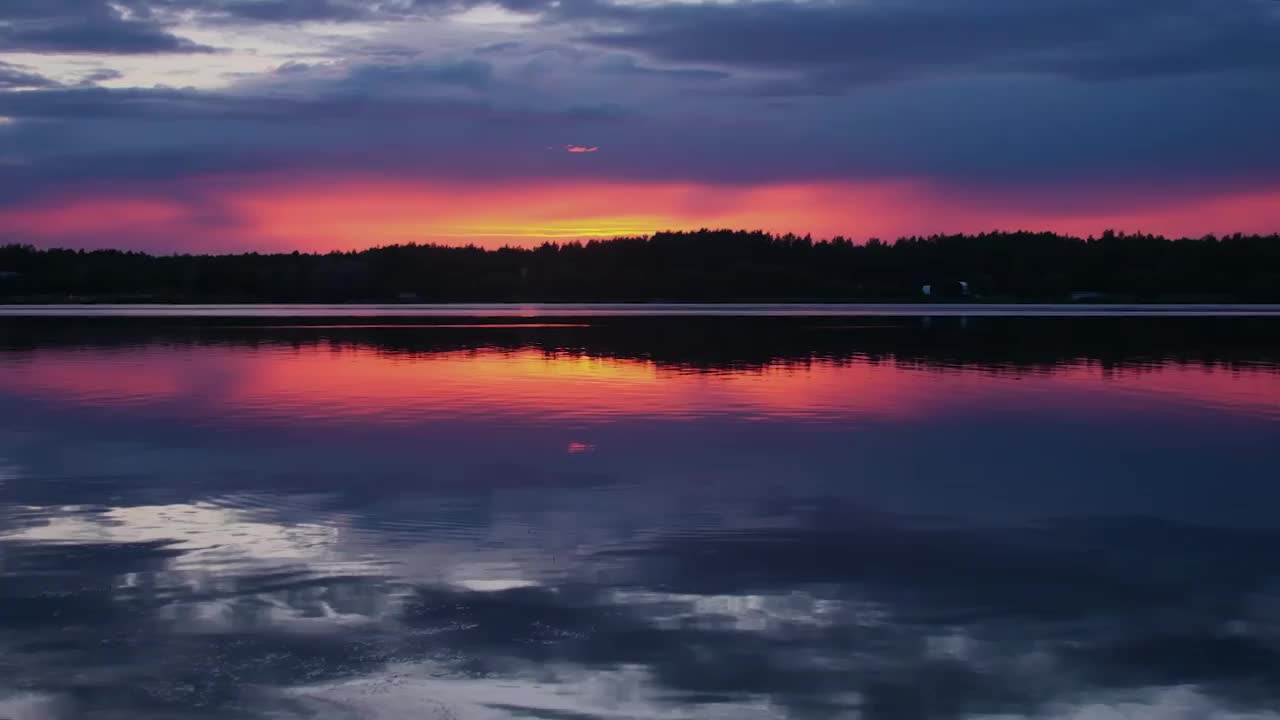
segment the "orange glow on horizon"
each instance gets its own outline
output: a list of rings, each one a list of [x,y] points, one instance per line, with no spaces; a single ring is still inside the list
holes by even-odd
[[[0,242],[13,240],[47,246],[143,248],[165,252],[290,251],[350,250],[389,244],[426,243],[530,246],[545,242],[646,235],[663,230],[710,228],[754,229],[857,239],[1007,229],[1049,230],[1084,236],[1110,228],[1178,236],[1236,232],[1270,233],[1280,230],[1280,188],[1187,198],[1133,197],[1119,209],[1079,212],[1028,209],[994,195],[954,192],[921,181],[829,182],[750,185],[568,181],[491,184],[452,184],[356,177],[302,181],[267,176],[250,180],[216,177],[186,182],[180,201],[156,192],[107,193],[51,198],[24,207],[0,210]]]

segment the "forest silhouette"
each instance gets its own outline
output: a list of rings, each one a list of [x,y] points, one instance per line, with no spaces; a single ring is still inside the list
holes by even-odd
[[[729,302],[964,300],[976,301],[1187,302],[1280,302],[1280,234],[1171,239],[1152,235],[1106,232],[1098,237],[1080,238],[1044,232],[999,232],[970,235],[941,235],[856,243],[842,237],[824,240],[754,231],[700,230],[689,232],[664,232],[645,237],[549,244],[531,248],[424,245],[397,245],[352,252],[200,255],[159,255],[113,250],[39,249],[24,245],[0,246],[0,302],[443,302],[666,301]]]

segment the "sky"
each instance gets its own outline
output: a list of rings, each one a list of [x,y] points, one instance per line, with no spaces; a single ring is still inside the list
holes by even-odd
[[[715,227],[865,238],[1026,228],[1089,235],[1112,229],[1179,235],[1280,230],[1280,0],[260,0],[3,0],[0,4],[0,241],[64,247],[115,247],[159,252],[326,251],[413,241],[493,246]]]

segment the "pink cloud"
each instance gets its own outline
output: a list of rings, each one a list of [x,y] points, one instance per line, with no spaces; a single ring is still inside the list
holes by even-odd
[[[598,151],[598,146],[586,146],[569,144],[563,147],[568,153],[592,153]]]

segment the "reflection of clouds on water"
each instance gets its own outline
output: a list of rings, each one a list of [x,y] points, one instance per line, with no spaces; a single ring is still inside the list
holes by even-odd
[[[58,720],[61,716],[56,709],[57,705],[56,697],[49,695],[21,692],[6,694],[3,688],[0,688],[0,716],[8,720]]]
[[[119,507],[70,506],[25,508],[43,521],[9,532],[0,531],[0,537],[25,542],[70,543],[74,542],[123,543],[167,542],[182,551],[181,562],[216,572],[223,566],[323,560],[327,550],[340,542],[343,529],[333,524],[304,523],[286,525],[255,519],[251,513],[202,503],[167,505],[147,505]]]
[[[651,620],[655,627],[666,629],[695,626],[715,627],[720,626],[735,630],[761,632],[772,629],[784,629],[794,625],[829,627],[841,619],[846,621],[855,613],[867,624],[883,623],[888,615],[887,611],[873,603],[860,604],[855,608],[851,601],[815,597],[811,592],[795,591],[772,595],[750,594],[720,594],[702,595],[621,590],[611,593],[610,602],[649,608]]]
[[[17,466],[9,463],[2,457],[0,457],[0,485],[8,481],[18,478],[21,471]]]
[[[240,396],[234,412],[192,413],[222,405],[229,369],[212,392],[199,392],[202,367],[173,370],[183,383],[139,381],[120,399],[114,375],[90,353],[75,360],[100,372],[67,377],[91,408],[0,390],[0,414],[18,419],[0,430],[0,718],[425,718],[584,720],[588,718],[797,718],[1047,720],[1176,719],[1275,720],[1280,698],[1280,532],[1275,526],[1277,446],[1258,440],[1274,432],[1272,417],[1234,399],[1275,382],[1261,367],[1242,385],[1220,373],[1214,388],[1233,388],[1223,406],[1178,394],[1201,415],[1162,416],[1170,405],[1125,384],[1203,390],[1194,365],[1117,383],[1078,369],[1008,376],[854,361],[670,377],[607,360],[568,361],[564,375],[605,406],[628,409],[627,395],[683,387],[694,411],[646,421],[621,412],[600,425],[575,410],[522,422],[490,409],[504,401],[468,369],[518,384],[528,411],[560,387],[545,384],[555,360],[522,353],[441,356],[451,383],[470,384],[452,400],[486,397],[455,417],[448,397],[419,402],[415,395],[447,390],[418,375],[428,358],[301,348],[310,363],[274,365],[265,392]],[[892,376],[923,414],[861,414],[862,382]],[[334,398],[323,397],[337,365],[400,366],[371,389],[354,366]],[[378,425],[378,413],[345,410],[369,394],[387,398],[401,425]],[[278,397],[317,411],[297,426],[269,402]],[[220,347],[243,370],[262,358],[252,347]],[[813,407],[859,410],[857,426],[804,410]],[[176,358],[156,345],[148,365],[163,369]],[[177,355],[209,358],[192,345]]]
[[[796,516],[789,530],[746,528],[703,535],[679,530],[616,552],[579,556],[571,566],[536,583],[517,564],[480,560],[467,537],[454,540],[461,558],[436,574],[452,582],[411,585],[374,576],[334,575],[325,568],[334,558],[376,555],[390,562],[420,553],[448,563],[447,547],[394,540],[380,547],[368,533],[346,532],[322,542],[303,534],[253,528],[264,546],[244,564],[226,563],[206,585],[183,573],[203,547],[159,540],[154,508],[114,516],[113,536],[58,522],[60,544],[6,541],[5,606],[16,611],[0,623],[9,675],[57,696],[55,718],[80,717],[107,702],[138,717],[159,716],[176,702],[252,716],[402,717],[411,708],[445,717],[1032,717],[1039,718],[1176,717],[1267,718],[1246,713],[1278,699],[1280,659],[1273,592],[1264,583],[1280,574],[1276,561],[1230,565],[1242,552],[1280,550],[1275,536],[1162,526],[1117,533],[1113,525],[1016,530],[938,530],[896,525],[884,515],[874,529],[859,521],[841,533]],[[1099,560],[1097,547],[1119,541],[1134,554],[1126,560]],[[63,627],[61,645],[31,653],[52,623]],[[1186,565],[1176,549],[1192,542],[1205,553],[1200,565]],[[66,667],[77,668],[77,689],[66,691]],[[246,523],[219,507],[233,529]],[[180,594],[170,587],[178,578],[191,585]],[[1062,597],[1074,586],[1089,596]],[[1142,689],[1188,687],[1183,693]],[[94,647],[106,637],[113,652]],[[258,561],[277,566],[255,573]]]
[[[428,691],[461,717],[586,716],[805,717],[1086,717],[1111,706],[1087,700],[1115,696],[1146,687],[1194,686],[1200,709],[1264,707],[1280,698],[1280,627],[1275,583],[1280,574],[1280,533],[1117,518],[995,526],[874,512],[846,497],[806,498],[749,484],[670,488],[661,483],[437,491],[406,486],[291,495],[243,492],[169,504],[142,504],[150,477],[92,479],[100,499],[133,497],[133,505],[8,505],[20,522],[5,522],[0,599],[11,612],[0,624],[10,675],[51,693],[67,685],[60,668],[79,668],[80,690],[60,700],[73,718],[106,702],[145,717],[192,698],[214,709],[247,706],[260,714],[287,698],[298,713],[329,705],[355,717],[388,716]],[[586,677],[631,683],[630,703],[612,711],[586,690]],[[6,497],[34,499],[43,480],[16,479],[6,487]],[[482,702],[484,687],[525,687],[503,702]],[[51,627],[61,627],[59,643],[34,653]],[[176,701],[152,698],[152,685],[178,693]],[[429,678],[407,669],[430,660]],[[136,685],[138,697],[111,694]],[[395,683],[377,680],[398,667]]]
[[[426,665],[395,665],[374,676],[342,683],[296,688],[288,696],[303,699],[306,711],[336,714],[328,716],[393,720],[412,717],[445,718],[460,720],[506,720],[518,718],[629,720],[671,720],[694,717],[718,720],[775,718],[780,710],[764,698],[718,699],[695,709],[668,695],[644,667],[623,667],[585,671],[581,668],[549,666],[530,668],[495,683],[493,678],[439,677],[449,673],[448,668]]]
[[[1101,699],[1083,699],[1074,703],[1055,703],[1034,717],[1038,720],[1278,720],[1280,713],[1268,710],[1252,711],[1225,706],[1190,686],[1150,688],[1135,692],[1115,693],[1112,697]],[[997,715],[974,716],[973,720],[1016,720],[1009,716]]]
[[[387,676],[365,679],[347,684],[302,688],[290,693],[306,700],[302,707],[334,716],[378,719],[418,717],[464,720],[512,720],[516,718],[545,718],[549,720],[610,719],[663,720],[694,717],[709,720],[773,718],[788,714],[788,709],[761,699],[709,703],[693,710],[666,699],[642,670],[627,669],[593,673],[587,680],[556,677],[553,684],[528,681],[507,682],[500,685],[484,680],[460,680],[440,681],[424,676],[421,667],[387,671]],[[1223,705],[1189,686],[1149,688],[1074,702],[1052,702],[1042,709],[1025,713],[978,714],[966,715],[971,720],[1280,720],[1280,712],[1242,710]],[[802,717],[867,718],[861,697],[851,694],[828,707],[795,714]],[[930,717],[916,713],[904,713],[901,718]]]

